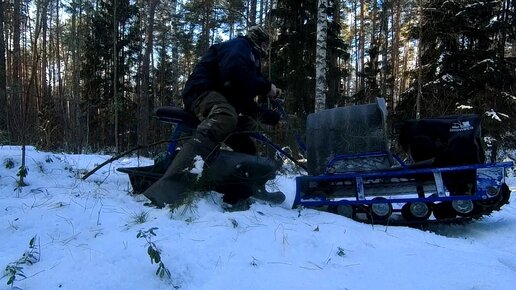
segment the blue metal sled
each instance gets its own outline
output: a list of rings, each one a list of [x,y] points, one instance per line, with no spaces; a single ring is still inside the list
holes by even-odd
[[[409,222],[429,220],[432,210],[436,219],[454,219],[456,215],[463,217],[478,217],[498,209],[507,202],[509,193],[505,181],[505,170],[513,166],[511,162],[440,167],[415,168],[407,166],[399,160],[400,168],[387,170],[353,171],[342,173],[329,173],[316,176],[300,176],[296,178],[296,189],[295,206],[316,207],[329,207],[342,214],[357,218],[356,213],[361,212],[365,214],[363,218],[373,222],[386,222],[394,213],[401,213],[403,218]],[[332,168],[333,164],[345,159],[367,158],[381,156],[381,153],[339,156],[329,162],[328,168]],[[474,179],[474,184],[465,184],[464,189],[458,189],[454,179],[456,175],[468,175]],[[458,182],[468,182],[460,180]]]
[[[505,182],[506,169],[513,166],[512,162],[485,164],[481,144],[479,117],[472,115],[450,116],[407,121],[402,128],[400,135],[401,146],[408,152],[412,164],[407,165],[397,156],[390,153],[390,145],[385,128],[387,110],[383,99],[378,99],[377,103],[331,109],[309,115],[307,121],[307,163],[308,175],[296,177],[296,194],[294,206],[317,207],[356,219],[376,223],[404,224],[411,223],[421,224],[432,222],[455,221],[481,217],[499,209],[509,201],[510,191]]]

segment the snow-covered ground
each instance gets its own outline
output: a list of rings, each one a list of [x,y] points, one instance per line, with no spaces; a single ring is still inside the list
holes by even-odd
[[[99,155],[74,155],[40,152],[29,146],[27,186],[17,190],[16,184],[21,152],[20,147],[0,146],[0,267],[12,269],[25,277],[17,274],[13,286],[24,289],[239,289],[514,289],[516,276],[516,210],[514,201],[489,217],[466,225],[439,225],[428,231],[399,227],[373,226],[356,222],[340,216],[309,209],[291,209],[295,191],[294,176],[279,176],[274,184],[287,194],[287,199],[280,207],[254,203],[247,212],[224,212],[221,208],[221,196],[215,192],[208,193],[191,207],[172,213],[166,209],[156,209],[144,206],[145,197],[131,195],[128,177],[115,168],[151,164],[150,160],[131,158],[116,161],[104,167],[84,182],[80,178],[85,170],[90,170],[111,156]],[[150,241],[159,249],[164,267],[170,271],[170,279],[157,277],[158,264],[151,264],[146,239],[137,237],[139,231],[146,233],[156,227]],[[12,289],[7,283],[13,272],[0,279],[0,289]],[[516,190],[516,180],[512,177],[509,182],[512,191]],[[30,240],[36,236],[31,248]]]

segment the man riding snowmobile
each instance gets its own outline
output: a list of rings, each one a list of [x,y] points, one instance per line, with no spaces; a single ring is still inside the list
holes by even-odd
[[[186,82],[182,95],[185,110],[193,114],[200,122],[191,139],[187,141],[172,162],[162,177],[142,193],[159,207],[169,204],[175,206],[181,205],[187,197],[185,190],[185,184],[190,178],[189,169],[193,167],[193,161],[196,156],[200,156],[207,165],[214,157],[219,145],[223,142],[235,151],[250,154],[256,154],[256,149],[250,137],[243,134],[232,134],[240,123],[244,122],[248,123],[250,119],[241,116],[248,116],[265,124],[274,125],[279,122],[280,116],[277,112],[262,108],[254,101],[257,94],[271,98],[276,97],[278,90],[274,84],[261,74],[261,56],[266,55],[270,37],[260,26],[252,26],[246,36],[242,36],[211,46],[206,54],[196,66]],[[238,200],[231,200],[232,204]]]

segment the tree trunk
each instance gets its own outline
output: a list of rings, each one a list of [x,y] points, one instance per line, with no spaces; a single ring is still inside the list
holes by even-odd
[[[378,72],[378,59],[380,50],[379,45],[378,26],[379,26],[378,15],[378,5],[377,0],[373,0],[372,4],[371,29],[370,39],[369,56],[369,68],[370,72],[368,73],[369,83],[371,86],[369,95],[374,103],[374,98],[380,94],[378,90],[378,84],[377,80]]]
[[[409,44],[407,41],[404,45],[404,50],[402,58],[401,72],[400,77],[400,83],[399,92],[401,93],[406,90],[409,84],[408,85],[408,80],[405,72],[407,72],[408,68],[408,63],[410,56],[409,50],[410,50]],[[395,107],[391,109],[395,110]]]
[[[150,69],[150,56],[153,49],[153,37],[154,19],[155,9],[158,2],[157,0],[147,0],[147,20],[146,22],[147,26],[145,32],[145,42],[146,44],[143,59],[141,71],[142,82],[140,87],[139,110],[138,135],[138,145],[145,146],[148,144],[148,137],[150,125],[149,99]]]
[[[213,0],[205,0],[204,10],[202,12],[202,29],[200,39],[200,49],[199,51],[201,56],[205,54],[208,50],[210,43],[210,24],[212,20],[211,18],[213,9]]]
[[[401,11],[401,0],[394,0],[393,17],[392,42],[391,61],[391,91],[392,91],[390,108],[394,108],[397,102],[399,89],[398,79],[399,69],[399,49],[400,33]]]
[[[318,0],[318,10],[317,27],[316,60],[316,71],[315,73],[316,77],[315,100],[315,112],[317,112],[325,109],[326,107],[327,82],[326,77],[327,65],[326,61],[327,45],[327,15],[326,10],[328,6],[328,0]]]
[[[7,97],[6,90],[7,86],[6,81],[6,61],[5,54],[6,50],[4,36],[4,5],[3,1],[0,1],[0,131],[7,131],[7,121],[9,109],[8,111],[7,106]]]
[[[12,74],[11,107],[9,110],[13,113],[12,117],[7,120],[9,125],[10,135],[15,137],[16,142],[20,142],[20,125],[22,122],[22,114],[21,83],[21,56],[20,37],[21,33],[20,28],[20,24],[21,0],[14,0],[13,19],[13,37],[12,44],[13,48],[12,69]]]
[[[389,23],[388,18],[388,1],[383,1],[382,6],[381,22],[382,20],[380,36],[381,41],[378,42],[381,44],[382,50],[382,59],[381,80],[381,93],[383,97],[388,99],[387,83],[388,65],[389,64],[388,59],[388,27]]]
[[[117,1],[115,0],[113,3],[113,32],[112,30],[113,38],[113,97],[114,115],[113,113],[114,130],[115,152],[118,153],[120,148],[119,139],[119,107],[117,86],[118,82],[118,54],[117,47],[118,31],[117,8]]]
[[[57,146],[62,146],[64,140],[61,131],[68,127],[66,118],[64,112],[65,112],[64,97],[64,91],[63,76],[64,74],[62,66],[64,59],[62,59],[61,48],[61,39],[62,29],[60,21],[60,13],[61,0],[56,0],[56,55],[55,57],[57,61],[57,100],[53,102],[59,105],[57,109],[59,114],[58,117],[59,123],[55,124],[57,132],[53,135],[57,135],[58,139],[53,142],[58,142]]]
[[[366,8],[365,6],[365,2],[364,0],[360,0],[360,19],[359,40],[359,44],[358,53],[360,66],[361,67],[357,68],[357,71],[360,75],[360,86],[359,90],[363,90],[365,92],[366,89],[365,84],[365,74],[364,70],[365,66],[365,28],[364,30],[365,24],[365,15],[364,13]],[[367,95],[364,96],[367,97]]]
[[[180,103],[181,100],[176,100],[179,94],[179,84],[178,80],[179,72],[179,47],[180,43],[178,40],[179,25],[179,21],[177,13],[177,0],[173,0],[171,4],[172,8],[172,24],[171,22],[172,30],[172,50],[171,48],[172,54],[172,76],[171,74],[172,82],[172,103]]]
[[[358,0],[353,0],[353,9],[354,13],[353,18],[354,23],[353,24],[353,34],[355,49],[355,91],[356,93],[359,89],[359,57],[358,40],[359,42],[358,31],[357,10]]]
[[[256,21],[257,7],[257,0],[250,0],[250,8],[249,23],[252,27],[252,25],[256,25]]]
[[[339,65],[339,61],[338,48],[334,46],[327,45],[327,62],[328,66],[327,75],[327,82],[328,86],[326,98],[326,108],[333,108],[342,101],[342,92],[341,88],[342,74]],[[341,37],[340,30],[341,26],[340,7],[340,1],[335,1],[332,6],[329,7],[328,11],[332,14],[333,20],[332,24],[329,23],[328,31],[327,35],[336,34],[332,37],[339,39]],[[327,43],[330,42],[329,35]]]
[[[41,90],[39,94],[36,94],[36,106],[38,113],[38,131],[40,135],[40,144],[46,149],[52,139],[49,135],[48,124],[50,124],[49,118],[50,112],[48,112],[54,108],[48,104],[50,104],[49,99],[51,95],[49,92],[50,88],[48,85],[48,81],[47,76],[50,76],[50,81],[54,75],[50,70],[48,63],[48,55],[52,53],[52,32],[49,33],[47,8],[48,10],[48,4],[44,3],[42,8],[38,8],[38,13],[40,9],[42,9],[41,16],[41,27],[42,31],[41,50],[41,60],[40,69],[41,73],[38,77],[35,69],[32,70],[33,77],[39,79],[40,85],[39,89]],[[37,50],[37,39],[34,39],[33,47]],[[35,57],[39,52],[35,49],[33,53]],[[33,59],[34,65],[38,65],[36,59]],[[35,25],[39,27],[39,22]],[[50,50],[48,46],[50,40]]]
[[[264,14],[268,11],[268,7],[267,6],[269,1],[267,0],[261,0],[260,3],[260,9],[259,20],[258,18],[259,23],[263,25],[263,22],[266,17],[266,14]]]

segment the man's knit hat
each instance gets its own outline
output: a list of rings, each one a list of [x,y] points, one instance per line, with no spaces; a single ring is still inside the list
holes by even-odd
[[[267,52],[263,50],[264,45],[262,44],[269,44],[270,38],[269,34],[261,27],[259,26],[251,26],[248,31],[247,36],[251,41],[253,43],[253,47],[259,51],[259,52],[264,54]]]

